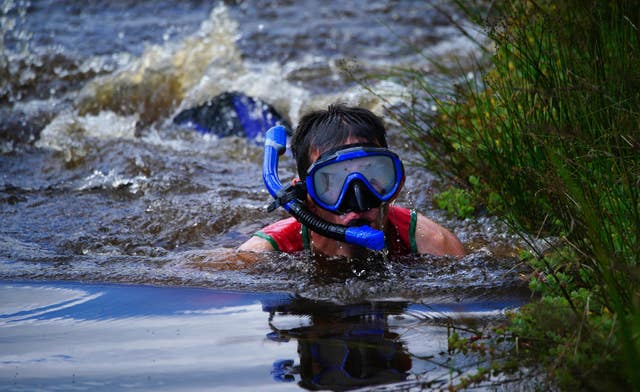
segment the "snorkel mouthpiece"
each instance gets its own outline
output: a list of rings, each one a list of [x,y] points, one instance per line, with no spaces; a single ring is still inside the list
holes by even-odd
[[[296,189],[290,185],[283,188],[278,176],[278,166],[279,156],[286,151],[286,129],[281,126],[275,126],[267,131],[265,138],[265,148],[263,166],[263,179],[268,191],[276,200],[272,207],[282,206],[301,223],[313,231],[326,237],[375,250],[380,250],[384,248],[384,233],[369,226],[349,227],[328,222],[313,214],[305,208],[301,200],[295,196]]]
[[[365,225],[366,226],[353,227],[347,228],[345,232],[345,242],[357,245],[378,251],[384,249],[384,232],[377,230]]]

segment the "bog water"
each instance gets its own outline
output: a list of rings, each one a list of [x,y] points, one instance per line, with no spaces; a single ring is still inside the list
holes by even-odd
[[[454,219],[432,206],[431,196],[446,186],[425,168],[409,164],[420,157],[412,142],[393,121],[388,120],[390,148],[405,158],[408,179],[397,204],[417,209],[456,233],[470,252],[461,260],[423,256],[392,261],[316,260],[307,255],[241,255],[235,248],[262,226],[286,216],[285,212],[265,212],[270,198],[261,181],[261,142],[237,137],[220,138],[176,127],[171,120],[176,114],[226,91],[239,91],[268,102],[294,125],[305,111],[337,102],[366,107],[383,116],[387,104],[402,104],[407,88],[390,80],[372,82],[367,89],[347,76],[346,67],[374,73],[395,66],[412,66],[436,75],[430,60],[453,61],[459,55],[473,54],[474,48],[442,12],[461,20],[444,2],[384,1],[323,2],[255,1],[4,1],[0,11],[0,266],[0,390],[160,390],[217,389],[225,390],[393,388],[443,388],[473,366],[475,360],[447,353],[447,335],[462,318],[474,325],[500,321],[505,310],[516,307],[528,298],[514,257],[522,243],[495,218]],[[280,164],[283,181],[294,176],[294,162],[286,155]]]

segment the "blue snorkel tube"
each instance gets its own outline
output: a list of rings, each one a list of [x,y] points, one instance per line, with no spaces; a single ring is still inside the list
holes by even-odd
[[[311,213],[305,208],[303,203],[297,195],[295,190],[290,186],[284,188],[278,177],[278,168],[279,156],[286,151],[286,129],[282,126],[275,126],[268,130],[265,136],[265,145],[263,167],[263,178],[268,191],[276,200],[269,209],[269,211],[281,206],[307,228],[325,237],[375,250],[382,250],[385,245],[383,232],[365,225],[357,227],[349,227],[328,222]]]

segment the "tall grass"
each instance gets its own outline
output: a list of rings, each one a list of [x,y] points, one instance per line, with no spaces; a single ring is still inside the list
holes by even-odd
[[[531,284],[545,294],[542,303],[524,309],[514,324],[516,332],[535,340],[538,350],[563,386],[598,389],[640,387],[640,241],[640,8],[636,1],[572,0],[562,1],[493,1],[490,20],[476,18],[496,47],[489,56],[489,68],[480,70],[481,79],[462,77],[463,82],[445,94],[434,90],[428,75],[415,70],[398,70],[395,75],[414,88],[415,101],[408,111],[395,114],[421,147],[424,164],[470,189],[494,211],[508,219],[519,231],[555,239],[552,253],[533,248],[532,264],[542,273]],[[436,117],[430,107],[433,103],[439,108]],[[551,317],[563,326],[549,325]],[[479,15],[467,8],[470,16]]]

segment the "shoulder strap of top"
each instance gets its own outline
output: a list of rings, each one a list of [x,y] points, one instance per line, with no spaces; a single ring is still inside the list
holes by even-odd
[[[417,212],[414,210],[410,210],[402,207],[394,206],[389,206],[388,216],[390,225],[392,226],[389,235],[388,247],[391,252],[397,254],[401,254],[418,253],[417,248],[416,236],[417,220]]]
[[[303,248],[306,250],[310,250],[310,240],[309,231],[307,227],[303,225],[302,226],[302,236]]]

